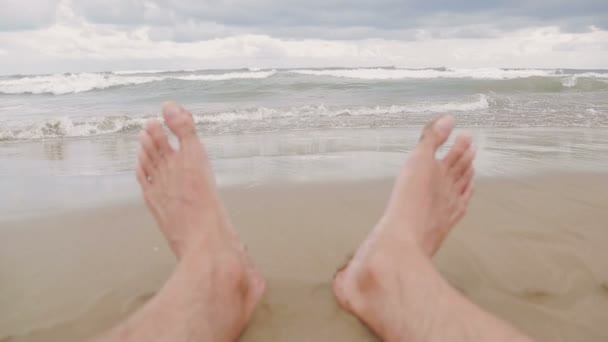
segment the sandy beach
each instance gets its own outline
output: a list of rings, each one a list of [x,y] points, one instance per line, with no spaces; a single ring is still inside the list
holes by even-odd
[[[257,0],[239,1],[169,0],[110,1],[70,0],[0,1],[0,342],[86,342],[120,324],[152,299],[153,319],[141,319],[146,329],[123,329],[131,339],[193,340],[203,334],[212,339],[236,337],[225,331],[239,329],[260,302],[240,342],[304,342],[379,341],[369,329],[337,305],[332,286],[335,273],[345,266],[382,216],[397,175],[416,146],[424,145],[410,182],[406,180],[388,219],[442,238],[448,221],[468,210],[432,261],[446,281],[476,305],[541,342],[608,342],[608,0],[552,1],[363,1]],[[384,338],[432,339],[431,327],[441,326],[437,339],[455,340],[458,334],[492,342],[514,332],[482,314],[439,279],[427,260],[395,243],[403,236],[392,230],[358,255],[374,269],[351,267],[337,284],[341,303],[355,311]],[[205,253],[223,261],[220,272],[213,262],[200,264],[190,248],[172,278],[177,261],[141,196],[141,183],[175,250],[198,245],[192,211],[181,211],[183,202],[194,203],[192,193],[210,189],[208,160],[230,219],[259,271],[243,273],[234,253]],[[425,166],[432,153],[450,172]],[[234,324],[196,325],[202,311],[207,319]],[[169,162],[170,177],[153,171],[162,169],[161,159]],[[418,207],[407,207],[400,202],[423,197]],[[378,245],[397,246],[388,253],[375,253]],[[194,130],[205,147],[189,144]],[[198,201],[217,209],[216,196]],[[476,195],[470,200],[470,179],[476,181]],[[453,116],[454,124],[438,120],[443,115]],[[132,331],[148,333],[147,337],[133,337]],[[201,284],[215,291],[199,291]],[[403,314],[409,324],[398,324]],[[447,314],[461,319],[452,323]]]
[[[435,259],[442,274],[474,302],[542,341],[604,341],[608,340],[608,222],[608,174],[576,173],[547,173],[524,177],[479,179],[477,193],[467,217],[455,230]],[[175,261],[142,203],[130,201],[103,207],[36,217],[0,221],[0,341],[80,341],[108,329],[153,296],[171,271]],[[337,308],[331,290],[332,275],[348,258],[378,218],[387,199],[393,181],[387,179],[375,181],[335,182],[307,184],[277,184],[252,187],[226,187],[221,192],[232,218],[256,263],[268,281],[268,291],[242,341],[372,341],[376,338],[355,319]]]

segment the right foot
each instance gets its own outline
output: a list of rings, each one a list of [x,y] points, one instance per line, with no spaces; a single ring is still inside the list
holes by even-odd
[[[389,203],[383,217],[346,267],[337,274],[334,281],[334,292],[339,303],[343,308],[357,316],[382,337],[387,338],[397,335],[386,322],[395,322],[395,317],[399,317],[399,304],[397,300],[403,287],[400,282],[406,272],[411,272],[404,263],[413,260],[412,255],[420,256],[415,259],[430,259],[436,252],[451,229],[464,215],[474,190],[472,181],[474,152],[469,135],[463,135],[458,138],[454,147],[443,160],[436,159],[436,152],[447,140],[454,127],[454,118],[445,115],[426,127],[419,143],[406,162],[397,180]]]
[[[143,191],[145,201],[178,259],[201,265],[199,269],[209,277],[208,288],[200,289],[209,299],[210,312],[214,312],[215,316],[209,318],[220,321],[216,326],[231,325],[225,328],[232,331],[241,331],[250,318],[265,289],[265,283],[262,277],[254,268],[228,218],[218,196],[211,167],[204,148],[196,133],[192,115],[176,103],[166,103],[163,109],[166,124],[179,140],[179,150],[174,150],[170,144],[158,121],[151,121],[140,137],[141,147],[137,172],[137,177]]]

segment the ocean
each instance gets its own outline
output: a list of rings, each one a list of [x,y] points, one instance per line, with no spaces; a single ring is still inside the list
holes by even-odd
[[[207,144],[221,185],[243,184],[251,186],[268,182],[306,182],[327,179],[346,180],[394,176],[406,152],[415,144],[421,126],[438,115],[448,113],[455,116],[459,127],[473,131],[479,151],[478,174],[490,176],[526,173],[549,169],[599,171],[608,169],[608,70],[526,69],[471,69],[330,68],[326,69],[269,69],[154,71],[125,71],[39,75],[0,75],[0,190],[4,195],[0,201],[0,214],[7,215],[71,208],[75,205],[93,205],[98,201],[137,196],[138,192],[133,175],[138,133],[149,118],[159,117],[161,103],[173,99],[192,111],[197,127]]]

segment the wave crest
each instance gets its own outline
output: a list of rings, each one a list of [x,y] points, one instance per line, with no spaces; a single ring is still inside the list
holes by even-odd
[[[324,76],[370,80],[418,79],[449,78],[493,79],[497,80],[504,79],[524,78],[535,76],[556,76],[556,70],[524,69],[496,69],[492,68],[480,69],[386,69],[380,68],[372,69],[360,68],[358,69],[343,69],[321,70],[293,70],[289,72],[299,74],[313,76]]]
[[[0,80],[0,93],[9,94],[49,94],[60,95],[72,93],[78,93],[90,91],[96,89],[104,89],[116,86],[137,85],[163,80],[161,77],[134,77],[136,76],[125,77],[107,74],[103,74],[83,73],[84,74],[60,74],[41,76],[36,76],[5,80]]]
[[[50,94],[59,95],[79,93],[121,86],[132,86],[168,80],[209,82],[245,79],[264,79],[279,75],[295,75],[313,77],[328,77],[376,81],[389,80],[407,80],[458,79],[502,83],[481,91],[521,86],[525,89],[545,89],[559,91],[565,88],[574,88],[582,90],[604,90],[608,82],[608,73],[590,72],[581,73],[556,70],[530,69],[449,69],[445,68],[427,69],[364,68],[354,69],[304,69],[277,71],[251,68],[247,70],[219,72],[149,70],[150,71],[126,71],[103,73],[60,74],[37,76],[14,76],[0,78],[0,94]],[[313,81],[322,84],[328,81],[321,79]]]
[[[61,95],[86,92],[94,90],[102,90],[112,87],[121,86],[138,85],[171,79],[193,81],[223,81],[235,79],[261,79],[270,77],[277,72],[273,70],[271,71],[233,72],[221,74],[213,74],[169,75],[134,75],[138,71],[117,73],[93,73],[71,74],[59,74],[39,76],[33,76],[14,79],[6,79],[0,80],[0,93],[9,94],[46,94]]]
[[[262,79],[270,77],[277,73],[274,69],[270,71],[261,71],[239,72],[234,72],[222,74],[193,75],[181,76],[176,76],[170,77],[175,79],[193,81],[221,81],[237,79]]]
[[[69,137],[85,137],[109,134],[122,132],[139,130],[143,128],[147,118],[131,118],[124,116],[108,116],[106,117],[93,118],[82,120],[77,120],[66,117],[60,117],[47,119],[32,123],[23,123],[4,128],[0,132],[0,141],[23,140],[34,140],[58,138]]]

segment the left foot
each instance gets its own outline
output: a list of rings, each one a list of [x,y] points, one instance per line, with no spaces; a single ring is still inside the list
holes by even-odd
[[[137,178],[141,186],[146,204],[151,211],[180,263],[200,265],[194,268],[203,272],[208,280],[200,291],[208,299],[209,311],[215,316],[206,318],[213,322],[220,322],[216,325],[219,329],[226,324],[231,326],[225,329],[233,331],[241,331],[250,318],[265,289],[265,283],[262,277],[255,269],[236,233],[232,227],[218,195],[211,166],[205,150],[196,133],[192,115],[176,103],[169,102],[163,108],[166,124],[179,140],[179,150],[174,150],[170,145],[167,137],[158,121],[151,121],[140,137],[141,147],[137,172]]]

